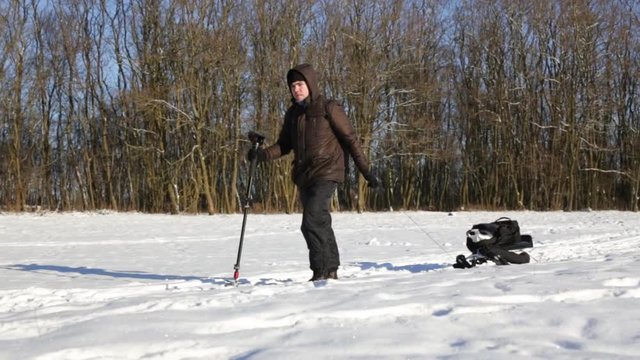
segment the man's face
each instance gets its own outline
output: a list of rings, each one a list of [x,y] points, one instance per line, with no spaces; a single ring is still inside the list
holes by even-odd
[[[309,90],[305,81],[296,81],[290,84],[290,90],[296,102],[300,102],[302,101],[309,96]]]

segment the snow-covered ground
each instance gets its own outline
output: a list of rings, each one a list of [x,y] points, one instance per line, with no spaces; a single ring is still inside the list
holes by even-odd
[[[604,212],[463,212],[450,214],[433,212],[333,213],[333,222],[341,253],[340,279],[319,286],[307,281],[310,276],[306,246],[299,230],[301,215],[249,215],[238,288],[224,285],[232,278],[243,215],[153,215],[132,213],[0,214],[0,359],[437,359],[636,359],[640,357],[640,213],[609,211]],[[520,222],[522,232],[535,238],[531,264],[502,266],[487,264],[464,270],[450,268],[457,254],[466,253],[465,232],[475,223],[492,221],[501,216],[510,216]]]

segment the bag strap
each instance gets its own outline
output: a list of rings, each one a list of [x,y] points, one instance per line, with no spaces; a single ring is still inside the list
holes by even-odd
[[[495,222],[499,222],[503,220],[511,221],[512,220],[508,217],[501,217],[494,221]]]
[[[338,104],[336,100],[332,99],[325,99],[324,105],[325,109],[325,117],[331,121],[333,120],[332,115],[331,117],[330,107]],[[343,151],[344,162],[345,172],[347,175],[349,172],[349,152],[346,146],[342,142],[339,138],[338,140]]]

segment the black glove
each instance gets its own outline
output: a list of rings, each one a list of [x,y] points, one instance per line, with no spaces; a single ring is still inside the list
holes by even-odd
[[[254,147],[250,148],[247,154],[247,160],[251,162],[254,158],[258,161],[256,162],[262,162],[266,160],[266,154],[264,150],[260,148],[255,149]]]
[[[377,178],[372,174],[369,172],[365,174],[364,175],[364,176],[368,183],[368,187],[372,188],[376,188],[379,186],[379,182]]]

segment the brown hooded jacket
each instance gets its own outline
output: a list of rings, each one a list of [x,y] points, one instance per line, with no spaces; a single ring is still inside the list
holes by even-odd
[[[341,106],[332,101],[327,101],[320,93],[317,82],[317,74],[310,64],[300,64],[289,71],[296,71],[303,76],[310,93],[304,104],[299,104],[292,100],[292,104],[287,111],[284,118],[284,123],[276,143],[265,149],[265,160],[271,160],[285,155],[294,150],[293,171],[293,182],[303,189],[319,180],[327,180],[342,183],[345,177],[345,153],[350,154],[361,174],[367,174],[369,170],[369,164],[362,150],[354,129]]]

